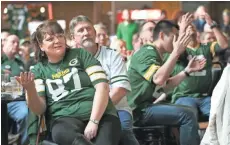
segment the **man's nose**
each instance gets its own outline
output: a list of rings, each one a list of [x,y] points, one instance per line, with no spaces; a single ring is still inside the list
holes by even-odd
[[[88,35],[89,33],[87,29],[85,27],[83,33],[84,35]]]

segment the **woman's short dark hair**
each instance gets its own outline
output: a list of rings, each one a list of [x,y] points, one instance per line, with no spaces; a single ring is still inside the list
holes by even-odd
[[[62,28],[56,21],[52,20],[48,20],[38,26],[36,30],[32,35],[31,38],[31,43],[34,49],[35,53],[35,60],[39,62],[43,61],[41,60],[45,60],[47,59],[47,55],[40,49],[40,44],[44,43],[42,42],[44,38],[45,34],[53,35],[56,34],[64,34],[64,30]]]

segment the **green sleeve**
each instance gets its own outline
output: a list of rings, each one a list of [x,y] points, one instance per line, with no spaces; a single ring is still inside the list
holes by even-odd
[[[80,59],[82,60],[83,64],[83,66],[86,72],[90,78],[90,79],[94,86],[95,85],[101,82],[108,82],[106,75],[106,74],[99,61],[95,58],[94,58],[92,54],[83,49],[79,49],[80,53]]]
[[[121,22],[118,26],[117,30],[117,34],[116,34],[118,39],[122,39],[121,27],[122,23]]]
[[[20,67],[22,67],[22,70],[20,71],[25,71],[25,66],[22,60],[18,55],[15,59]]]
[[[160,67],[161,65],[161,59],[157,52],[156,51],[152,46],[148,45],[141,48],[142,50],[138,53],[137,54],[139,55],[134,55],[133,62],[134,67],[135,65],[135,70],[142,76],[147,80],[151,82],[152,82],[152,80],[153,76]]]
[[[46,96],[45,91],[45,83],[44,85],[45,81],[45,78],[42,74],[42,68],[40,64],[40,63],[36,65],[31,69],[31,71],[34,75],[35,77],[34,79],[36,90],[38,94],[38,96]]]
[[[135,29],[134,34],[137,33],[138,33],[139,29],[138,23],[137,25],[135,22]]]

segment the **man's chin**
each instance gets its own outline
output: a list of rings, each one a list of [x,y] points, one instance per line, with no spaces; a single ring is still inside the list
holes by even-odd
[[[82,46],[85,48],[88,48],[94,46],[95,42],[85,42],[83,44],[82,42]]]

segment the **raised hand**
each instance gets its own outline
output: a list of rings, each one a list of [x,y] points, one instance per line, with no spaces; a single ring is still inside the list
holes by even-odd
[[[172,51],[179,55],[183,53],[185,50],[187,46],[191,40],[191,34],[190,32],[186,33],[185,32],[181,34],[180,33],[178,38],[176,41],[176,36],[174,36],[173,41],[173,48],[175,49]]]
[[[205,13],[204,17],[205,15],[205,21],[210,25],[211,25],[213,21],[208,13]]]
[[[189,73],[190,73],[202,70],[205,66],[206,64],[206,59],[205,58],[197,60],[196,61],[196,57],[193,57],[189,62],[185,70]]]
[[[30,72],[22,72],[21,71],[20,76],[17,76],[15,77],[16,79],[23,87],[24,88],[27,90],[31,89],[30,88],[35,86],[34,81],[34,74]]]
[[[186,14],[182,16],[181,20],[178,24],[180,28],[180,33],[181,33],[185,32],[187,27],[189,26],[187,25],[190,25],[194,19],[194,15],[189,13],[186,13]]]

